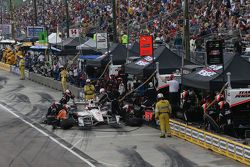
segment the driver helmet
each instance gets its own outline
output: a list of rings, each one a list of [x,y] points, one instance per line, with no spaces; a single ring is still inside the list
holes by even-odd
[[[88,79],[87,78],[86,83],[90,83],[90,79]]]
[[[162,93],[159,93],[157,96],[158,99],[162,99],[164,97]]]
[[[103,88],[100,89],[100,94],[101,94],[105,93],[105,89]]]

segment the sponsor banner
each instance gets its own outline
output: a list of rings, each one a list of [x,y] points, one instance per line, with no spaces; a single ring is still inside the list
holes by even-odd
[[[227,150],[227,156],[231,158],[235,159],[235,149],[234,151],[235,145],[234,144],[228,143],[228,150],[227,148],[228,152]]]
[[[227,142],[223,140],[220,140],[219,144],[220,148],[220,149],[227,150]]]
[[[205,147],[207,148],[211,148],[212,140],[212,136],[211,136],[207,134],[206,133],[205,140]]]
[[[0,34],[5,35],[10,35],[11,33],[11,25],[9,24],[0,24]]]
[[[244,157],[249,160],[250,160],[250,149],[244,148]]]
[[[236,155],[243,156],[243,147],[240,146],[236,146]]]
[[[153,56],[153,37],[149,35],[141,35],[140,38],[139,42],[140,50],[140,56]]]
[[[203,142],[205,141],[205,137],[204,133],[200,132],[199,135],[199,140]]]
[[[219,144],[220,148],[220,153],[224,155],[227,155],[227,142],[221,139],[220,140]]]
[[[69,37],[73,38],[81,36],[80,35],[79,29],[69,29]]]
[[[191,133],[192,130],[190,128],[186,128],[186,135],[191,136],[192,136]]]
[[[212,137],[212,148],[215,152],[219,152],[219,139],[215,137]]]
[[[108,47],[108,34],[106,33],[97,33],[96,38],[97,46],[96,44],[97,48],[98,49],[107,49]]]
[[[10,72],[11,70],[11,66],[8,64],[7,64],[0,62],[0,69],[6,71]]]
[[[211,41],[207,41],[206,45],[207,59],[207,64],[223,64],[223,44],[222,40],[215,40]]]
[[[250,164],[250,147],[249,149],[245,148],[244,149],[244,156],[245,160],[244,158],[245,163]]]
[[[197,144],[198,143],[198,139],[199,135],[198,131],[194,130],[192,130],[192,142],[196,143]]]
[[[224,67],[220,65],[211,65],[208,67],[204,68],[196,73],[198,74],[205,77],[212,77],[214,75],[218,74],[218,71],[222,69]]]
[[[44,31],[44,27],[36,26],[28,26],[27,29],[27,37],[39,37],[39,33],[45,32]]]

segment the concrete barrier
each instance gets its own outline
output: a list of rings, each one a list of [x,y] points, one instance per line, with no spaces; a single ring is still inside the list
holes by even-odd
[[[44,77],[44,76],[30,72],[29,74],[29,78],[30,80],[40,84],[51,88],[54,89],[61,91],[62,91],[62,89],[61,82],[53,79],[53,78]],[[80,97],[80,93],[82,90],[82,88],[79,88],[69,84],[70,83],[67,83],[67,87],[75,96],[75,97],[79,98]]]
[[[20,76],[20,72],[19,67],[12,65],[10,67],[10,72],[11,72],[16,75]],[[28,79],[29,79],[29,75],[31,75],[28,73],[31,73],[27,70],[25,70],[25,78]]]
[[[177,121],[171,120],[170,123],[171,128],[171,132],[173,135],[183,139],[200,146],[213,151],[222,155],[226,156],[230,158],[238,161],[247,165],[250,165],[250,146],[244,145],[240,143],[236,142],[224,137],[219,136],[191,126],[186,125]]]
[[[11,65],[3,63],[4,62],[0,62],[0,69],[6,71],[10,72],[11,70]]]

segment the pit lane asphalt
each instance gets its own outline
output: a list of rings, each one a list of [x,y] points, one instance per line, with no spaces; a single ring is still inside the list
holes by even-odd
[[[76,127],[66,131],[59,129],[53,131],[51,127],[40,123],[50,104],[54,100],[58,101],[61,97],[61,92],[48,88],[27,80],[21,80],[16,76],[10,73],[0,70],[0,159],[0,166],[34,166],[38,167],[47,166],[90,166],[82,160],[83,158],[96,166],[119,167],[195,167],[199,166],[204,167],[213,167],[217,166],[226,167],[238,167],[243,165],[237,162],[209,151],[201,148],[183,140],[174,137],[163,139],[159,138],[159,130],[154,129],[146,126],[139,128],[130,127],[112,128],[108,126],[98,126],[91,129],[85,130]],[[29,123],[28,124],[10,114],[1,105],[5,107],[16,114]],[[41,130],[59,142],[57,144],[48,137],[36,130]],[[68,150],[71,150],[81,157],[81,159]],[[63,148],[63,144],[67,149]]]

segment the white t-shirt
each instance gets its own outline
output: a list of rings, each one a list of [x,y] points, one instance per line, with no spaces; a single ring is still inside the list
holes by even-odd
[[[74,77],[77,77],[78,75],[78,70],[76,69],[74,69],[73,73],[74,71]]]
[[[171,80],[166,82],[168,85],[169,83],[169,91],[170,93],[174,93],[178,92],[179,88],[179,82],[175,80]]]
[[[43,62],[45,57],[43,56],[45,55],[39,55],[38,60],[41,62]]]

